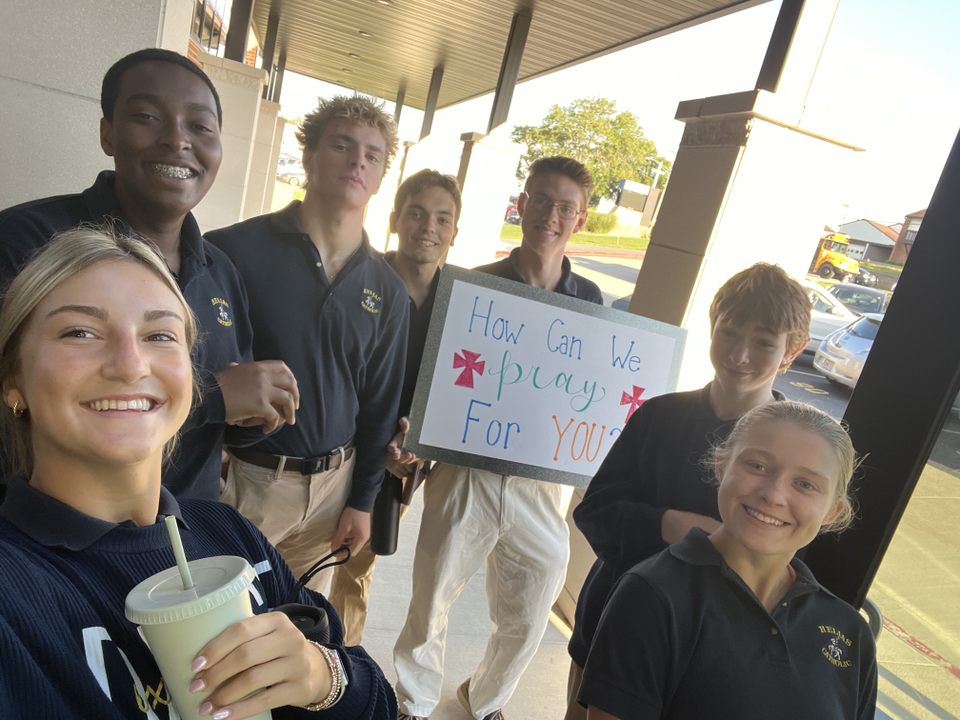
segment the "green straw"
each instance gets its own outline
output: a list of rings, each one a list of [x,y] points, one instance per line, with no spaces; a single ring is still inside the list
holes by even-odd
[[[194,583],[189,568],[187,560],[178,528],[176,517],[172,515],[168,515],[165,519],[166,526],[172,545],[173,551],[181,578],[184,590],[190,590],[194,588]]]

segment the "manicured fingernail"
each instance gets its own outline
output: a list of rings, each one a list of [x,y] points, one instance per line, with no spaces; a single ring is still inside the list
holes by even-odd
[[[193,661],[191,668],[193,672],[197,672],[201,670],[206,667],[207,661],[204,656],[197,656]]]
[[[199,708],[199,713],[202,715],[210,715],[213,709],[212,703],[208,702],[204,702]]]
[[[202,690],[206,687],[205,681],[201,678],[195,678],[191,683],[188,690],[192,693],[198,692]]]
[[[213,714],[213,720],[225,720],[230,717],[231,711],[228,707],[223,709],[219,710]]]

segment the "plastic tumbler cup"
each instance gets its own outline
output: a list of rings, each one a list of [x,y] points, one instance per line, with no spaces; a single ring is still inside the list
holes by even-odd
[[[156,661],[177,710],[183,720],[210,720],[198,713],[206,694],[189,692],[189,686],[195,673],[191,670],[192,661],[204,645],[234,623],[253,615],[248,589],[255,576],[254,570],[245,559],[234,556],[217,556],[190,561],[188,566],[194,582],[193,589],[184,590],[180,572],[175,566],[154,575],[138,584],[126,597],[125,612],[127,618],[138,625]],[[254,720],[269,720],[273,715],[269,711],[256,715]]]

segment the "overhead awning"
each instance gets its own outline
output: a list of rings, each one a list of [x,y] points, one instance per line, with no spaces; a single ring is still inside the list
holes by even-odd
[[[424,109],[432,72],[440,64],[445,69],[437,107],[444,107],[495,90],[502,58],[514,13],[529,12],[531,23],[518,79],[526,80],[748,7],[756,6],[768,0],[538,0],[526,3],[509,0],[257,0],[254,6],[254,31],[263,40],[271,11],[278,12],[277,48],[286,54],[286,69],[387,99],[394,99],[400,86],[406,86],[405,105]],[[629,68],[624,69],[624,80],[630,82]]]

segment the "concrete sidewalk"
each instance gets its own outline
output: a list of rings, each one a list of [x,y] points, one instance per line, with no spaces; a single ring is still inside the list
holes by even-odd
[[[393,646],[404,622],[410,598],[413,557],[422,511],[422,492],[418,492],[409,511],[401,522],[398,550],[394,555],[379,558],[372,586],[363,646],[380,665],[390,683],[396,680],[392,659]],[[457,686],[470,676],[482,657],[491,627],[486,604],[484,572],[480,571],[468,584],[450,612],[442,700],[430,720],[469,720],[470,716],[461,706],[456,697]],[[509,720],[561,720],[565,712],[566,681],[569,665],[565,636],[552,622],[548,627],[537,654],[521,681],[513,698],[503,711]]]

